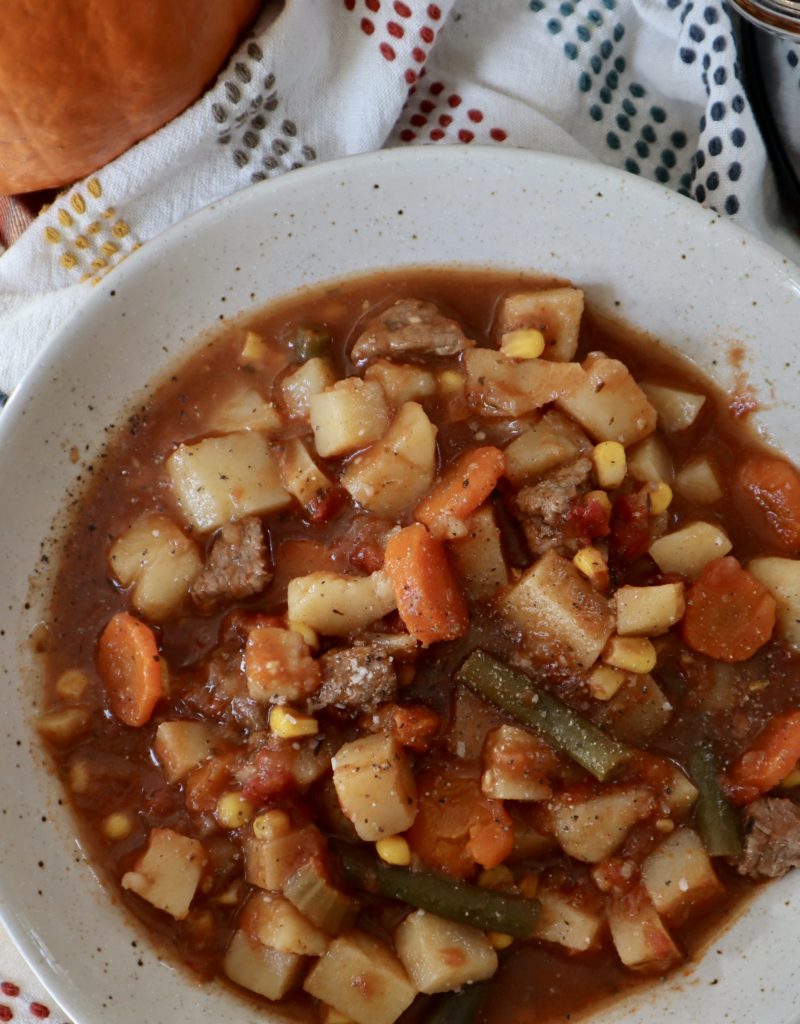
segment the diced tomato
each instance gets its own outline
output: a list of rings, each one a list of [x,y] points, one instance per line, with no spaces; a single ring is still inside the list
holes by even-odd
[[[366,540],[357,545],[349,555],[349,563],[355,569],[368,575],[382,568],[384,561],[383,549],[377,542]]]
[[[196,813],[213,811],[219,798],[231,785],[233,776],[232,772],[236,754],[232,752],[206,760],[188,775],[184,784],[185,803],[189,810]]]
[[[266,803],[289,792],[297,786],[293,770],[293,750],[288,746],[283,745],[274,749],[264,748],[258,751],[248,767],[248,777],[243,787],[243,793],[249,799],[257,803]]]
[[[440,728],[440,718],[431,708],[421,705],[397,705],[393,711],[392,730],[394,736],[401,745],[409,748],[418,753],[427,752]]]
[[[646,554],[650,544],[650,534],[649,511],[646,493],[641,491],[633,494],[618,495],[614,503],[611,524],[611,544],[618,555],[627,560],[632,561]]]
[[[571,527],[578,539],[587,544],[594,539],[607,536],[610,530],[609,515],[607,508],[595,496],[585,495],[576,500],[569,513],[569,522]]]
[[[500,801],[484,796],[480,788],[480,778],[477,766],[440,759],[418,777],[418,815],[407,836],[412,849],[426,866],[459,878],[469,878],[479,866],[490,867],[500,863],[512,852],[514,839],[513,821]]]
[[[305,509],[313,523],[321,524],[329,522],[337,517],[345,506],[349,498],[348,493],[341,487],[334,487],[315,496]]]

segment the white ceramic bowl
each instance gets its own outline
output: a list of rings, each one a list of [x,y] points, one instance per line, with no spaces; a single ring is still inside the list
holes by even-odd
[[[762,244],[688,201],[633,177],[592,164],[510,150],[457,147],[384,152],[305,170],[253,187],[191,218],[145,246],[107,279],[47,349],[0,417],[0,579],[0,680],[4,694],[0,747],[0,903],[3,918],[23,953],[75,1024],[177,1024],[266,1022],[270,1017],[216,985],[200,986],[162,961],[100,883],[86,861],[29,721],[36,708],[36,688],[27,675],[34,660],[25,641],[40,616],[37,605],[46,589],[48,567],[40,561],[42,544],[83,470],[69,460],[70,447],[96,454],[107,426],[167,366],[189,355],[199,333],[232,316],[310,283],[384,267],[457,263],[553,273],[580,283],[594,307],[623,317],[686,353],[725,387],[740,387],[742,371],[763,403],[760,421],[798,459],[800,272]],[[800,973],[795,962],[800,936],[800,872],[764,890],[741,919],[715,942],[700,964],[599,1014],[597,1021],[789,1024],[800,1019]],[[729,356],[734,345],[745,348],[743,368]]]

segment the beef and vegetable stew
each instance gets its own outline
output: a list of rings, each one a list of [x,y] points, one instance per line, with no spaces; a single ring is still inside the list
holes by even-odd
[[[135,413],[98,460],[62,552],[49,623],[47,708],[39,720],[94,856],[134,913],[192,967],[317,1024],[469,1021],[537,1024],[569,1018],[633,984],[663,976],[695,955],[709,931],[759,882],[800,864],[800,476],[789,463],[760,447],[710,384],[654,342],[592,317],[580,289],[556,282],[460,271],[378,275],[307,293],[228,329],[194,356]]]

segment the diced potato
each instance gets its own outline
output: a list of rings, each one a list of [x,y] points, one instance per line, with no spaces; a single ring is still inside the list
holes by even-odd
[[[465,537],[450,542],[449,549],[458,572],[464,581],[466,594],[475,601],[483,601],[493,596],[499,588],[508,582],[508,571],[503,552],[500,533],[491,506],[485,506],[472,515],[466,523],[467,533]]]
[[[324,953],[329,943],[329,937],[301,914],[288,899],[276,893],[256,892],[249,897],[243,909],[239,925],[251,938],[281,953],[319,956]]]
[[[696,802],[699,794],[697,789],[683,771],[675,765],[669,762],[665,762],[665,766],[669,774],[663,785],[664,800],[669,809],[672,816],[679,820],[686,818]]]
[[[669,835],[643,862],[641,870],[642,881],[657,911],[671,922],[680,923],[692,908],[720,893],[723,889],[701,840],[695,831],[687,827],[681,827]]]
[[[57,708],[43,713],[36,719],[36,728],[40,735],[49,743],[58,747],[67,747],[87,732],[91,723],[91,709],[87,706],[73,706],[65,708]]]
[[[537,423],[525,430],[506,447],[506,475],[511,482],[518,486],[544,474],[581,454],[591,448],[591,443],[586,435],[574,421],[553,409],[547,411]]]
[[[357,739],[340,747],[332,761],[334,785],[342,811],[353,824],[360,838],[368,842],[403,832],[413,824],[417,811],[416,788],[408,756],[405,751],[389,734],[374,734]]]
[[[302,506],[307,507],[325,495],[333,486],[332,482],[316,463],[302,440],[296,438],[286,441],[280,448],[279,461],[281,480],[285,488]]]
[[[777,627],[779,635],[794,648],[800,649],[800,561],[781,557],[760,557],[750,561],[747,566],[747,571],[766,587],[775,599],[777,607]]]
[[[600,708],[596,710],[593,719],[616,738],[624,742],[634,744],[640,743],[659,732],[671,719],[674,709],[666,696],[650,674],[624,674],[624,681],[614,695]]]
[[[677,492],[686,500],[696,505],[706,505],[713,504],[721,500],[723,496],[723,492],[716,469],[708,456],[703,455],[689,460],[676,474],[674,485]]]
[[[347,934],[334,939],[324,956],[312,968],[303,985],[306,992],[342,1013],[356,1024],[393,1024],[411,1004],[417,992],[398,959],[385,944],[363,931],[353,930]]]
[[[156,621],[166,618],[181,604],[203,565],[197,546],[167,516],[149,513],[139,517],[128,530],[114,541],[109,551],[109,561],[112,573],[123,587],[132,586],[131,599],[134,608],[144,617]]]
[[[659,425],[670,434],[685,430],[695,422],[706,400],[704,395],[667,385],[643,381],[640,386],[657,412]]]
[[[490,732],[483,750],[483,772],[481,780],[482,791],[489,796],[503,800],[539,801],[548,799],[552,794],[550,776],[556,765],[556,758],[552,749],[539,737],[519,726],[503,725]]]
[[[499,337],[510,331],[526,328],[533,328],[541,331],[547,344],[545,357],[564,362],[573,358],[577,348],[580,325],[584,306],[584,296],[581,290],[569,286],[538,291],[515,293],[507,296],[501,301],[498,311],[496,331]]]
[[[195,767],[212,752],[214,733],[213,727],[207,723],[187,720],[174,720],[160,723],[157,728],[153,749],[164,770],[164,774],[171,783],[179,782]]]
[[[482,700],[464,686],[458,686],[455,691],[450,726],[447,732],[447,742],[450,752],[460,759],[477,761],[480,757],[487,737],[491,730],[503,722],[502,713],[494,706]]]
[[[638,637],[662,635],[681,619],[685,611],[684,590],[683,583],[678,582],[652,586],[622,586],[615,593],[617,633],[621,636],[631,636]]]
[[[264,945],[251,937],[246,931],[240,929],[234,935],[222,962],[223,969],[230,980],[271,1000],[279,1000],[300,982],[304,964],[301,955],[288,952],[282,952]]]
[[[707,522],[697,521],[688,524],[678,530],[660,537],[650,545],[649,554],[664,573],[673,573],[695,579],[709,561],[728,554],[732,548],[732,544],[724,531],[718,526]]]
[[[540,940],[559,944],[571,950],[582,951],[588,950],[597,944],[600,931],[604,922],[602,913],[581,905],[579,901],[572,899],[569,894],[547,886],[540,886],[537,890],[536,897],[540,904],[540,911],[535,926],[534,937]]]
[[[583,373],[580,385],[556,400],[559,408],[574,418],[594,441],[614,440],[628,446],[652,434],[656,427],[656,411],[622,362],[593,352],[582,364]]]
[[[587,669],[597,660],[613,629],[613,616],[606,598],[597,593],[571,562],[550,550],[532,565],[502,599],[501,607],[509,618],[521,628],[529,641],[549,643],[579,668]]]
[[[558,363],[543,359],[531,359],[520,363],[507,358],[499,352],[490,349],[476,348],[466,352],[463,357],[467,376],[466,392],[470,406],[484,416],[508,417],[525,415],[561,397],[572,393],[582,382],[584,375],[579,364],[570,362]]]
[[[385,572],[379,570],[368,576],[348,576],[326,571],[321,571],[293,579],[288,586],[288,617],[290,621],[303,623],[322,635],[343,636],[366,627],[395,609],[396,605],[393,588]]]
[[[262,515],[284,508],[292,499],[281,484],[277,460],[264,435],[255,430],[205,439],[193,445],[180,444],[167,459],[167,469],[184,515],[197,530],[204,533],[218,528],[228,522],[252,515]]]
[[[309,401],[309,412],[316,450],[321,457],[336,457],[366,447],[383,436],[389,425],[389,410],[382,387],[376,381],[364,381],[356,376],[340,381],[319,393],[312,395]]]
[[[213,412],[207,430],[216,433],[226,433],[251,430],[261,431],[271,437],[283,427],[283,418],[273,403],[267,402],[259,392],[254,389],[246,389],[242,388],[235,391],[219,406]]]
[[[674,478],[674,467],[672,459],[662,439],[656,433],[651,435],[633,446],[627,453],[628,474],[635,480],[641,483],[656,483],[663,482],[671,484]]]
[[[277,830],[271,835],[250,835],[244,841],[245,864],[245,878],[250,884],[266,890],[280,891],[302,863],[319,854],[324,846],[323,836],[315,826],[311,825],[298,829],[289,827],[288,831]]]
[[[607,909],[607,917],[613,942],[622,964],[632,969],[661,971],[681,958],[680,953],[664,925],[658,913],[644,891],[639,889],[619,899],[610,900]]]
[[[133,870],[124,874],[121,881],[122,887],[135,893],[157,908],[166,912],[177,920],[185,919],[207,861],[206,851],[200,841],[185,836],[169,828],[154,828],[150,833],[146,850],[138,860]]]
[[[567,795],[554,798],[548,804],[550,826],[557,840],[566,853],[582,861],[596,863],[611,855],[624,840],[632,826],[652,813],[655,805],[652,793],[649,789],[625,784],[617,784],[598,795],[578,799]]]
[[[380,384],[390,404],[397,408],[410,401],[416,402],[436,394],[437,382],[433,373],[419,366],[393,363],[385,359],[380,359],[370,364],[364,375],[366,381],[375,380]]]
[[[254,700],[265,703],[285,703],[305,700],[319,688],[321,681],[319,665],[311,656],[309,647],[298,631],[276,627],[262,622],[258,622],[249,628],[245,647],[244,668],[249,696]]]
[[[447,920],[420,909],[408,915],[395,931],[394,940],[396,951],[405,969],[418,991],[428,994],[456,990],[462,986],[489,978],[497,969],[497,956],[485,934],[473,927]]]
[[[394,520],[416,504],[432,485],[436,466],[436,428],[430,421],[422,407],[415,402],[406,402],[395,416],[386,434],[365,452],[357,456],[350,462],[341,478],[342,485],[361,506],[378,515]]]
[[[310,412],[310,403],[313,396],[321,393],[332,386],[336,381],[336,373],[330,361],[325,358],[315,357],[308,360],[295,370],[283,378],[280,384],[280,394],[284,405],[291,418],[308,419]]]

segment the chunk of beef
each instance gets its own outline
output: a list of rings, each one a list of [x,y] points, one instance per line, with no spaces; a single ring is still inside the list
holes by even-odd
[[[237,522],[228,524],[223,527],[213,542],[204,568],[191,587],[190,593],[197,604],[202,607],[209,607],[221,601],[242,599],[262,591],[272,577],[268,568],[266,548],[261,523],[257,517],[249,517]]]
[[[368,323],[351,350],[351,361],[357,363],[381,356],[431,355],[443,356],[454,355],[474,346],[474,342],[467,338],[458,323],[442,315],[434,304],[414,299],[401,299]]]
[[[777,797],[767,797],[758,799],[743,809],[742,817],[744,832],[744,849],[737,866],[739,873],[754,879],[761,879],[781,877],[794,867],[800,867],[800,806],[790,799]]]
[[[225,641],[214,651],[207,664],[204,677],[199,685],[187,692],[185,699],[189,707],[220,722],[248,732],[268,728],[269,707],[250,698],[243,666],[243,643],[234,638]]]
[[[371,710],[381,703],[396,698],[398,686],[392,654],[381,644],[364,644],[330,651],[320,658],[323,682],[321,687],[311,699],[310,706],[314,710],[330,705],[359,710]]]
[[[555,549],[564,554],[577,549],[577,539],[567,530],[569,512],[576,497],[589,489],[592,465],[588,458],[580,457],[575,461],[557,469],[537,483],[520,489],[516,499],[516,508],[530,548],[534,554],[542,554],[551,549]]]

